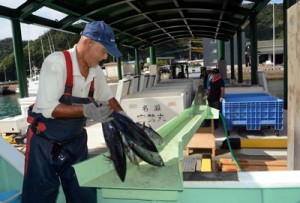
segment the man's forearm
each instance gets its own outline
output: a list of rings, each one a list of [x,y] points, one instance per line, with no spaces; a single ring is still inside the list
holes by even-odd
[[[120,111],[124,111],[123,110],[118,101],[113,97],[114,98],[111,98],[108,102],[109,105],[112,110],[116,112]]]
[[[60,104],[56,106],[52,113],[52,117],[55,118],[76,118],[83,117],[83,109],[82,105],[68,105],[60,103]]]
[[[223,98],[224,98],[225,90],[224,86],[222,89],[221,87],[221,93],[220,97]]]
[[[55,118],[77,118],[82,117],[84,116],[83,112],[83,108],[82,105],[68,105],[60,103],[60,104],[56,106],[52,113],[52,117]],[[123,109],[115,98],[111,98],[108,102],[109,106],[114,112],[123,111]]]

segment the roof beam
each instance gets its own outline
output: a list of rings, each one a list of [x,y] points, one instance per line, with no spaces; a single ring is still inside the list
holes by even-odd
[[[188,18],[185,20],[191,20],[196,21],[193,23],[195,23],[199,22],[199,26],[211,27],[215,27],[211,25],[211,23],[212,21],[219,22],[216,20],[209,19],[211,20],[205,19],[203,22],[202,19],[194,18]],[[141,32],[149,32],[149,30],[147,29],[151,23],[144,23],[146,24],[142,24],[138,25],[139,24],[132,25],[132,28],[130,28],[121,32],[118,34],[116,35],[120,35],[124,32],[128,32],[137,28],[138,27],[145,27],[145,29],[143,30],[139,30],[139,34]],[[168,19],[163,19],[155,22],[158,22],[156,23],[167,22],[171,24],[172,21],[174,23],[172,24],[177,24],[173,26],[176,26],[179,23],[176,21],[181,21],[181,18],[166,18]],[[239,27],[238,26],[226,25],[221,29],[230,30],[235,30]],[[172,25],[167,26],[170,27],[171,27]],[[225,22],[224,22],[224,23],[228,24]],[[180,24],[179,26],[181,26]],[[139,35],[138,33],[137,35]]]
[[[183,20],[186,25],[186,26],[189,31],[191,35],[192,38],[193,36],[193,34],[188,24],[182,11],[180,10],[179,9],[179,13]],[[173,0],[174,4],[175,4],[176,8],[180,8],[180,6],[177,0]]]
[[[205,30],[211,32],[215,32],[215,31],[217,27],[209,26],[196,25],[192,25],[190,24],[191,29],[194,31]],[[152,35],[156,32],[160,30],[158,29],[153,29],[155,30],[146,31],[141,33],[135,36],[141,37],[145,35]],[[231,29],[224,29],[220,28],[220,33],[226,33],[226,32],[230,34],[230,35],[234,35],[235,33],[235,31]],[[183,25],[179,25],[181,26],[173,26],[165,27],[166,30],[174,28],[173,30],[178,30],[180,28],[184,28],[187,26]],[[170,33],[174,32],[169,30],[168,32]]]
[[[18,18],[18,12],[16,12],[16,9],[13,9],[6,7],[0,5],[0,16],[4,18],[9,19]]]
[[[116,19],[113,19],[111,23],[112,25],[123,22],[123,21],[127,21],[134,18],[140,17],[141,15],[148,14],[152,14],[160,12],[167,12],[174,11],[178,12],[180,10],[193,10],[197,11],[206,10],[202,8],[190,8],[186,7],[184,8],[179,8],[161,9],[159,11],[159,9],[146,12],[146,13],[141,14],[141,13],[133,15],[128,16],[126,13],[126,16],[128,17],[119,18],[121,17],[116,16]],[[220,9],[214,10],[216,12],[222,13],[221,12],[229,14],[233,14],[233,11],[229,11]],[[244,9],[240,7],[237,9],[241,9],[244,10]],[[210,9],[211,11],[211,8]],[[248,12],[248,9],[247,10]]]
[[[221,12],[219,18],[218,24],[216,30],[215,36],[216,38],[219,32],[219,29],[221,25],[221,22],[224,16],[224,12]],[[226,6],[227,8],[228,0],[224,0],[222,4],[222,10],[225,10]]]
[[[19,17],[20,19],[24,19],[30,15],[34,12],[41,8],[45,5],[53,1],[54,0],[43,0],[42,2],[42,0],[38,2],[36,1],[29,2],[29,1],[26,2],[17,9],[20,11],[21,15]]]
[[[170,38],[171,36],[171,38],[173,37],[160,26],[149,17],[145,14],[144,13],[141,9],[138,8],[134,5],[128,0],[126,0],[127,4],[129,5],[135,10],[139,13],[142,13],[143,16],[153,24],[163,31],[165,34],[169,35]]]

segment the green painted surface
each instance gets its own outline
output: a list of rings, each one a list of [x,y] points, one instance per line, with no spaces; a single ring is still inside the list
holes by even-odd
[[[238,69],[238,83],[243,83],[243,70],[242,55],[243,51],[242,46],[242,35],[241,37],[242,32],[241,29],[238,29],[237,34],[237,53]]]
[[[102,188],[102,196],[109,198],[141,199],[150,200],[174,200],[178,199],[178,192],[183,191],[182,179],[181,162],[183,158],[183,152],[184,148],[197,130],[205,118],[217,118],[219,111],[211,108],[205,105],[202,106],[198,105],[199,94],[194,98],[196,98],[192,106],[182,112],[176,117],[168,122],[156,131],[164,138],[164,145],[158,149],[165,163],[165,167],[157,167],[150,165],[145,162],[141,162],[139,166],[135,166],[131,162],[127,161],[127,170],[125,182],[121,182],[114,169],[112,163],[104,156],[108,156],[108,154],[101,155],[80,163],[74,166],[80,186]]]
[[[235,75],[235,70],[234,65],[235,67],[234,59],[234,55],[235,57],[234,52],[234,39],[233,36],[230,40],[230,64],[231,70],[230,68],[231,72],[231,76],[230,79],[234,79],[236,78]]]
[[[11,19],[13,35],[13,39],[14,53],[16,68],[17,75],[20,93],[20,96],[21,98],[28,97],[28,91],[27,82],[26,69],[24,63],[24,59],[23,48],[21,31],[20,20],[14,18],[12,19]]]
[[[216,203],[220,202],[225,203],[299,203],[300,199],[299,192],[300,192],[300,188],[294,189],[290,188],[268,189],[238,189],[215,188],[211,189],[199,188],[194,188],[192,189],[185,189],[183,193],[181,193],[177,202],[200,203],[200,202],[207,203]]]
[[[178,199],[174,201],[149,201],[138,199],[126,199],[108,198],[104,198],[101,194],[101,189],[98,190],[98,202],[105,203],[144,203],[148,202],[155,203],[163,203],[167,202],[178,203],[300,203],[300,188],[288,188],[266,189],[238,189],[215,188],[211,189],[199,188],[184,188],[184,190],[178,193]],[[117,196],[118,192],[119,191],[115,191]]]
[[[155,65],[156,63],[156,51],[154,46],[150,46],[149,48],[150,56],[150,65]]]
[[[221,40],[218,40],[217,47],[218,61],[223,60],[225,60],[225,42]]]
[[[23,181],[23,175],[21,174],[12,166],[5,160],[0,156],[0,192],[17,191],[21,192],[22,191]],[[65,203],[65,197],[62,190],[62,187],[60,187],[59,194],[56,202],[59,203]],[[18,202],[21,200],[19,199],[13,202]]]
[[[250,30],[251,56],[251,85],[256,85],[258,84],[257,77],[258,64],[258,60],[257,39],[257,15],[252,15],[250,19]]]
[[[21,174],[5,160],[1,157],[0,158],[0,192],[14,190],[21,191],[23,180],[23,175]]]

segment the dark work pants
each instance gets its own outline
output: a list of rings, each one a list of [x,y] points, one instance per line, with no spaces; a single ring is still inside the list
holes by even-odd
[[[66,198],[66,202],[71,203],[96,203],[96,188],[88,188],[80,187],[77,180],[75,172],[72,165],[81,161],[87,159],[87,135],[85,131],[81,136],[71,143],[65,146],[69,150],[76,156],[71,158],[70,154],[62,150],[55,156],[53,154],[53,144],[47,140],[36,135],[32,136],[27,145],[30,149],[28,159],[26,164],[27,172],[24,177],[22,203],[55,203],[56,201],[60,184],[62,185]]]
[[[216,109],[220,110],[221,113],[221,103],[219,101],[215,101],[213,102],[208,102],[209,106]],[[218,128],[219,119],[214,119],[214,125],[215,129]]]

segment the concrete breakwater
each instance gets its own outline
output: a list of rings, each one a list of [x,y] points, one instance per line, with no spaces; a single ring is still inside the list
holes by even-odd
[[[15,93],[18,86],[18,85],[17,81],[11,81],[7,82],[0,82],[0,88],[2,88],[2,94],[11,94]]]

